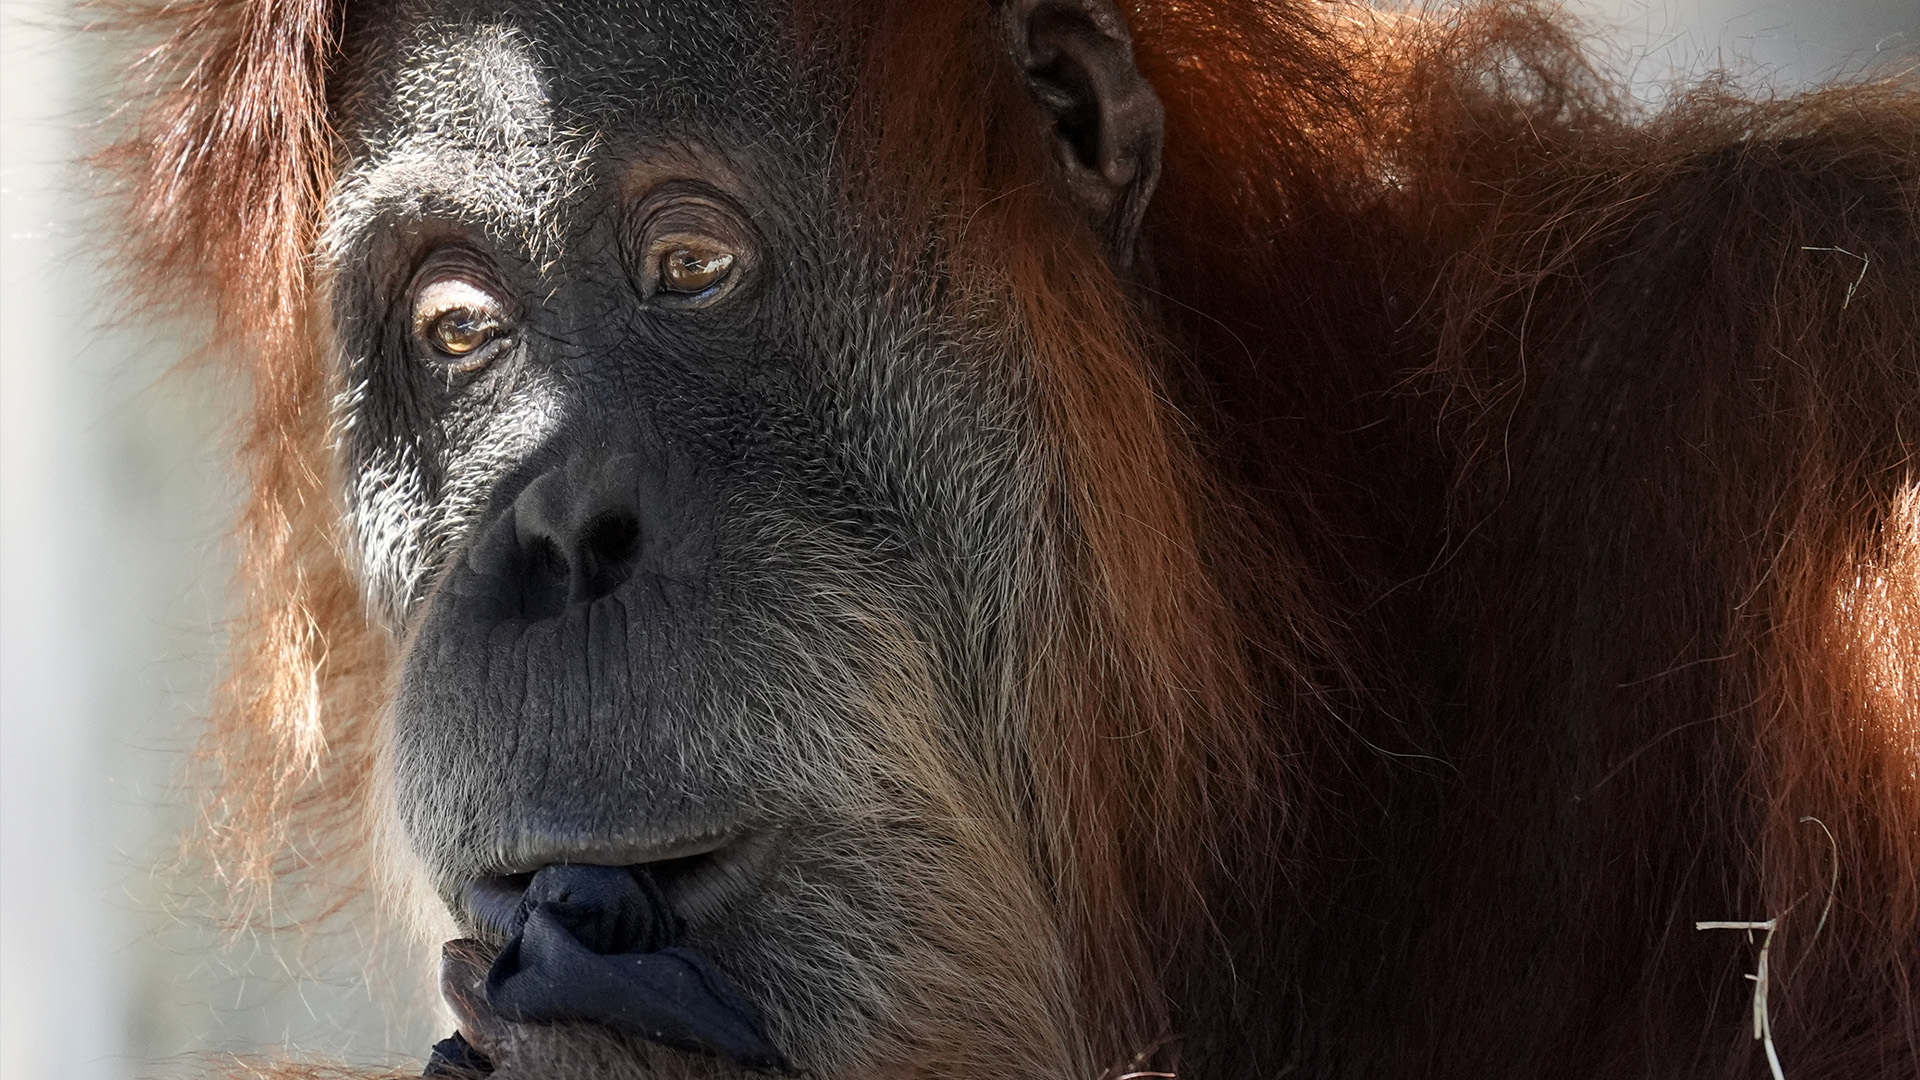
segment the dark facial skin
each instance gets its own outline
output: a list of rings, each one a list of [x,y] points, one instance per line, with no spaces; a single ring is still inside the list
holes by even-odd
[[[913,248],[845,203],[828,142],[844,107],[830,61],[798,60],[774,10],[711,1],[669,5],[428,4],[352,17],[347,44],[349,164],[333,195],[327,235],[344,391],[338,408],[353,530],[369,600],[403,647],[387,757],[396,843],[463,934],[496,944],[530,873],[554,862],[649,866],[695,947],[735,978],[789,1061],[820,1074],[856,1069],[909,1041],[914,1021],[894,1000],[956,949],[942,935],[994,936],[1012,899],[978,883],[964,851],[1019,849],[975,793],[1023,715],[1007,694],[1033,584],[1030,407],[1019,365],[988,341],[960,349],[939,297],[939,257],[903,278],[866,253]],[[564,1060],[565,1031],[522,1042],[529,1074]],[[1133,188],[1094,207],[1097,228],[1136,210],[1145,193]],[[668,1069],[671,1053],[628,1045],[636,1068]],[[1076,132],[1075,158],[1100,166],[1099,133]],[[1044,946],[1007,941],[1005,948],[1048,962]],[[708,1076],[724,1062],[675,1065]]]

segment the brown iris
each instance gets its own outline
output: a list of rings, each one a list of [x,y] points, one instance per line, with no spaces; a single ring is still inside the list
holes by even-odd
[[[695,294],[705,291],[724,279],[735,263],[735,257],[732,253],[711,247],[682,243],[669,249],[660,256],[659,279],[663,291],[684,294]]]
[[[464,357],[477,351],[495,338],[501,330],[498,321],[488,314],[465,308],[457,308],[441,314],[432,320],[427,334],[436,349],[452,357]]]
[[[424,356],[450,371],[471,372],[486,366],[499,352],[511,333],[509,307],[505,301],[474,277],[455,274],[429,278],[416,289],[413,307],[413,332]]]

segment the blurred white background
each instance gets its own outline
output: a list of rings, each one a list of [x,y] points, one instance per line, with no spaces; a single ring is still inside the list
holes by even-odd
[[[0,622],[0,1076],[7,1080],[111,1080],[196,1074],[193,1053],[298,1046],[304,1054],[379,1061],[423,1057],[440,1031],[433,957],[383,947],[372,919],[345,919],[314,943],[293,934],[228,936],[210,922],[218,883],[170,872],[196,800],[176,787],[220,661],[232,555],[223,536],[238,505],[224,450],[228,424],[246,393],[209,370],[181,369],[194,328],[156,323],[128,307],[103,268],[113,243],[100,179],[80,164],[107,137],[117,45],[103,35],[73,31],[81,17],[71,0],[0,0],[0,105],[5,111],[0,176]],[[389,975],[363,986],[361,963],[373,957]]]
[[[0,0],[0,100],[5,140],[0,165],[0,723],[0,1080],[121,1080],[191,1073],[193,1052],[298,1046],[303,1052],[374,1062],[421,1056],[439,1032],[428,958],[382,953],[371,928],[352,921],[322,942],[255,934],[231,939],[206,923],[204,893],[213,885],[166,872],[194,802],[175,785],[217,666],[231,557],[222,537],[236,502],[221,443],[240,393],[203,372],[176,370],[191,328],[153,324],[125,307],[102,269],[105,216],[81,159],[103,139],[114,73],[98,38],[77,33],[70,0]],[[1676,76],[1722,65],[1747,74],[1748,84],[1788,88],[1882,64],[1911,65],[1920,49],[1920,0],[1613,0],[1592,10],[1635,55],[1631,77],[1642,97],[1657,99]],[[360,962],[379,952],[393,974],[363,986]]]

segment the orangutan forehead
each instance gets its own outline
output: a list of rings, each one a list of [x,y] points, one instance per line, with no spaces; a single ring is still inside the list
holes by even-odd
[[[505,235],[537,233],[585,176],[592,138],[556,124],[549,78],[525,35],[501,25],[471,24],[457,27],[437,27],[412,42],[400,60],[389,95],[361,135],[363,152],[335,194],[329,239],[336,248],[382,215],[439,216],[472,221]]]
[[[783,133],[820,128],[817,123],[795,123],[800,98],[775,59],[786,55],[779,22],[763,6],[711,0],[687,4],[592,3],[543,6],[455,1],[379,17],[361,32],[384,40],[379,68],[360,73],[361,88],[344,117],[352,151],[330,215],[329,247],[382,214],[455,218],[532,241],[555,228],[564,207],[589,181],[595,167],[682,143],[773,149]]]
[[[382,38],[382,45],[409,40],[432,56],[431,48],[462,28],[487,27],[511,30],[523,36],[540,56],[562,96],[601,99],[593,104],[643,113],[656,104],[715,106],[748,90],[764,94],[771,73],[767,67],[790,20],[779,0],[532,0],[420,0],[410,4],[370,7],[363,12],[365,31]]]

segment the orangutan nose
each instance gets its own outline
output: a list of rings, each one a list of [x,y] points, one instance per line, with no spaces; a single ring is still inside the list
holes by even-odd
[[[643,465],[637,455],[627,454],[601,458],[574,458],[534,480],[516,497],[512,509],[517,574],[524,618],[550,618],[569,604],[588,603],[612,592],[631,576],[642,542],[642,512],[638,496]]]

